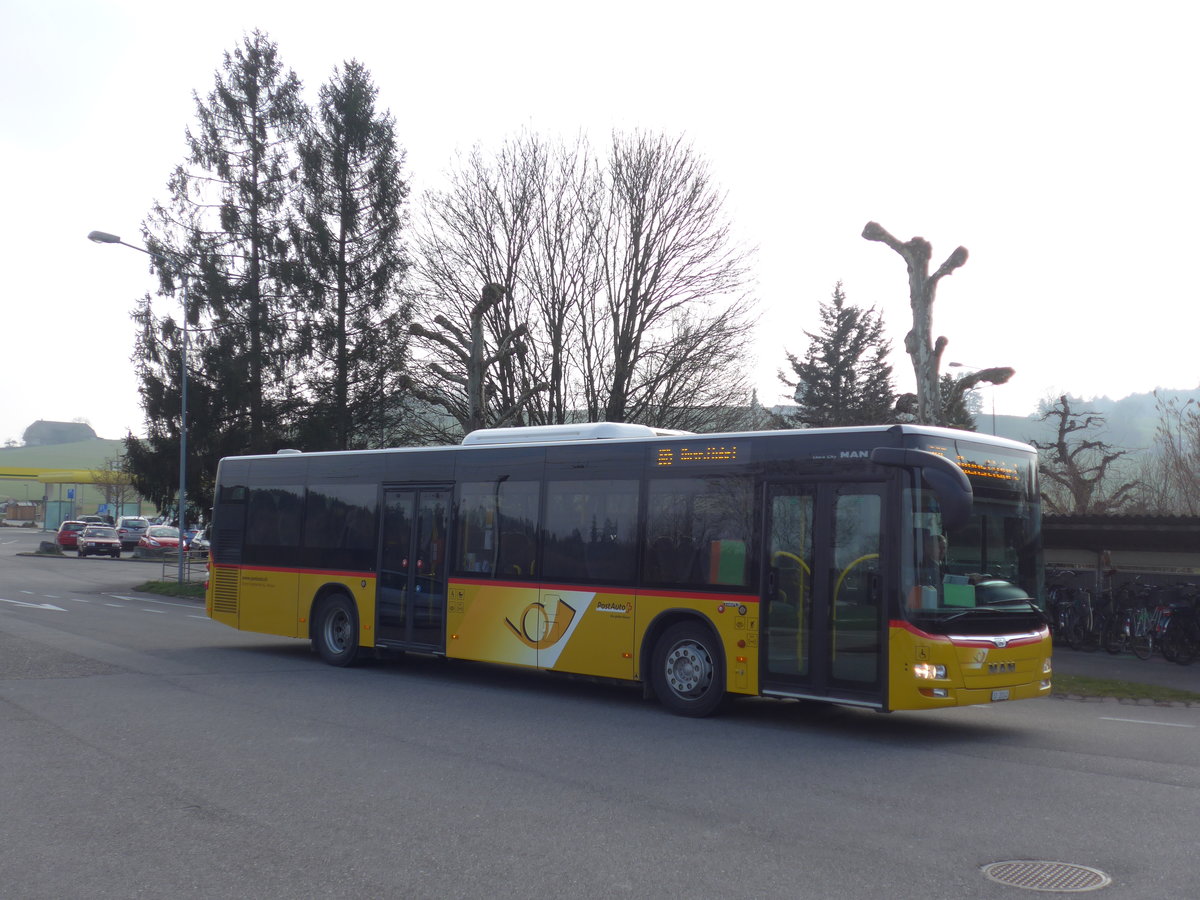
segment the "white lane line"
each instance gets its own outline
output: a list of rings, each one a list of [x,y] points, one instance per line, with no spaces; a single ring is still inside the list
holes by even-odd
[[[207,616],[197,615],[189,615],[188,618],[198,619],[206,621],[215,621]]]
[[[1188,724],[1135,719],[1128,718],[1108,717],[1099,717],[1103,720],[1136,724],[1159,725],[1173,727],[1194,728],[1197,726]]]
[[[141,602],[142,603],[155,604],[190,609],[196,609],[196,604],[189,604],[172,602],[148,598],[144,597],[138,598],[121,595],[109,595],[115,599],[127,601],[131,603]]]
[[[72,602],[83,603],[90,603],[91,601],[87,599],[73,598],[69,598]]]
[[[143,612],[159,614],[168,614],[165,610],[154,609],[150,608],[143,608]]]
[[[123,608],[124,606],[123,604],[105,603],[104,605],[109,607],[116,608]]]
[[[45,609],[59,611],[66,611],[65,609],[48,603],[33,603],[26,601],[18,600],[14,600],[6,598],[0,598],[0,603],[5,603],[27,608]]]

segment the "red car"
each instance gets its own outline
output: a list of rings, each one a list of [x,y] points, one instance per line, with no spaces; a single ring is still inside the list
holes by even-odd
[[[139,540],[137,546],[140,552],[146,555],[161,555],[167,551],[178,549],[180,541],[179,529],[171,526],[156,525],[148,527]]]
[[[82,521],[68,520],[61,523],[56,535],[56,542],[61,549],[65,549],[70,548],[75,550],[78,546],[78,538],[80,533],[87,527],[88,523]]]
[[[77,546],[79,558],[83,558],[89,555],[106,555],[119,559],[121,554],[121,541],[115,528],[110,526],[89,524],[87,528],[78,534]]]

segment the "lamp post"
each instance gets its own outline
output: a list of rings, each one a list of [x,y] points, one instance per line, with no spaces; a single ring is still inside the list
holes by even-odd
[[[995,390],[995,384],[992,383],[990,393],[991,405],[992,435],[996,434]],[[986,367],[981,367],[975,366],[961,362],[949,362],[947,367],[961,368],[965,368],[977,371],[981,371]]]
[[[187,297],[187,273],[177,261],[148,249],[122,241],[119,236],[100,231],[91,231],[87,239],[97,243],[118,244],[144,253],[174,269],[180,277],[183,312],[183,326],[181,350],[181,412],[178,503],[179,540],[178,557],[178,579],[181,586],[185,581],[185,558],[184,535],[186,524],[186,489],[188,386],[188,320]]]

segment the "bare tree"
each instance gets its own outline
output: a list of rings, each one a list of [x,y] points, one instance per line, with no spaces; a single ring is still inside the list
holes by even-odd
[[[127,504],[136,500],[138,496],[132,484],[132,476],[126,469],[126,462],[122,457],[106,459],[103,468],[91,470],[92,481],[103,494],[106,504],[110,510],[115,509],[115,516],[121,516]]]
[[[738,364],[748,351],[752,327],[747,250],[735,245],[724,212],[724,196],[715,188],[706,163],[681,139],[642,133],[613,136],[607,172],[606,204],[597,237],[603,275],[603,302],[585,311],[584,360],[589,417],[609,421],[636,421],[666,427],[684,427],[695,419],[693,409],[737,406],[749,395],[747,367]]]
[[[1155,396],[1159,417],[1153,449],[1141,467],[1141,507],[1147,514],[1200,516],[1200,409],[1194,396],[1184,400],[1178,396],[1167,397],[1156,391]]]
[[[471,309],[469,333],[444,316],[435,317],[434,323],[439,330],[428,329],[415,323],[409,327],[412,334],[442,348],[451,358],[453,364],[445,366],[433,361],[429,369],[445,383],[441,390],[414,384],[411,389],[417,399],[442,408],[457,421],[464,434],[480,428],[510,425],[531,394],[543,386],[534,385],[507,407],[498,409],[489,408],[487,393],[487,372],[504,363],[523,348],[528,329],[523,324],[502,337],[495,353],[487,353],[483,322],[488,313],[500,303],[505,291],[500,285],[492,283],[483,288],[480,301]]]
[[[637,421],[666,427],[697,428],[735,408],[744,419],[749,396],[747,359],[751,326],[746,253],[733,246],[722,212],[722,197],[715,191],[703,162],[682,142],[647,136],[614,137],[608,164],[601,166],[582,139],[571,145],[553,145],[529,134],[508,142],[493,160],[476,150],[450,178],[450,189],[427,196],[418,239],[418,263],[427,321],[440,316],[464,334],[472,330],[468,287],[487,282],[503,288],[502,298],[482,311],[481,354],[493,361],[482,374],[488,423],[550,424],[581,420]],[[469,380],[468,374],[428,332],[418,331],[426,356],[442,369],[428,368],[421,396],[431,397],[450,371]],[[512,352],[497,352],[510,339]]]
[[[883,242],[897,252],[906,262],[909,278],[910,302],[913,314],[913,326],[905,338],[905,348],[912,361],[917,384],[917,421],[921,424],[943,425],[939,372],[942,354],[949,340],[940,336],[934,341],[932,334],[932,309],[938,282],[968,261],[968,252],[965,247],[958,247],[931,276],[928,269],[933,249],[929,242],[919,236],[902,243],[876,222],[868,222],[861,236],[867,240]]]
[[[1102,515],[1117,512],[1133,499],[1139,486],[1137,479],[1123,481],[1114,488],[1109,485],[1110,468],[1128,454],[1128,450],[1116,449],[1098,438],[1083,436],[1103,430],[1105,419],[1101,414],[1091,411],[1072,411],[1068,397],[1064,394],[1041,417],[1043,421],[1055,421],[1057,426],[1055,440],[1044,442],[1032,441],[1041,453],[1042,497],[1049,512],[1057,514],[1084,515]]]
[[[449,342],[436,340],[428,329],[416,328],[412,332],[424,354],[425,374],[415,376],[418,399],[447,393],[447,372],[454,372],[465,392],[472,376],[480,378],[476,400],[496,408],[513,409],[519,396],[528,399],[534,379],[517,370],[528,358],[528,324],[534,315],[520,281],[539,220],[536,205],[545,170],[546,150],[535,136],[523,136],[507,143],[493,160],[476,147],[449,175],[449,188],[425,195],[416,236],[419,289],[418,315],[432,322]],[[464,396],[456,401],[459,422],[484,420],[494,424],[511,416],[489,415],[485,409],[469,412],[471,401]],[[481,360],[495,357],[492,367],[471,374],[463,364],[473,353]],[[479,285],[494,286],[499,289],[480,301]],[[507,341],[512,349],[500,355],[497,351]],[[520,343],[513,343],[513,337],[523,325]],[[519,425],[522,421],[519,407],[514,414]]]

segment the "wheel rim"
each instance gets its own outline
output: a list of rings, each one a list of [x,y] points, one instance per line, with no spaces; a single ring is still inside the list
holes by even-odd
[[[714,671],[711,657],[704,645],[688,640],[675,645],[667,656],[665,662],[665,674],[667,683],[676,695],[686,699],[694,699],[704,695],[712,683]]]
[[[349,615],[343,609],[336,609],[326,619],[324,631],[326,645],[335,652],[340,654],[348,649],[350,642],[351,623]]]

